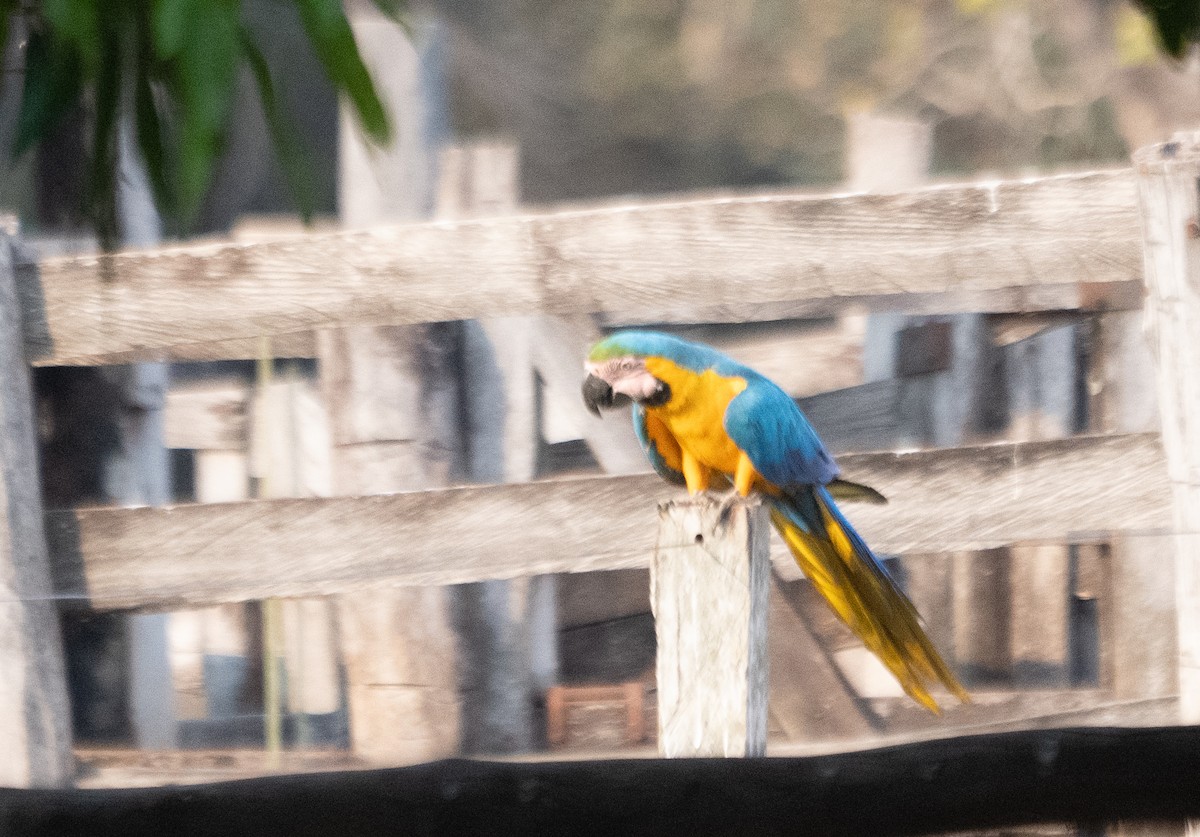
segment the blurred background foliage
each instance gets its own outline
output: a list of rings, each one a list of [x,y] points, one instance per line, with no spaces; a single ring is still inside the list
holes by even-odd
[[[238,0],[133,0],[113,3],[102,0],[44,0],[38,3],[4,0],[0,6],[0,43],[6,43],[11,30],[19,32],[23,82],[12,150],[16,157],[52,139],[69,117],[86,108],[91,133],[83,148],[87,158],[84,215],[90,219],[103,246],[110,250],[118,236],[116,196],[122,141],[138,149],[161,213],[182,232],[192,227],[226,141],[240,67],[245,66],[254,81],[273,146],[301,215],[310,216],[314,208],[309,162],[288,113],[281,107],[273,71],[243,19],[243,4]],[[331,85],[351,102],[367,136],[378,143],[389,141],[389,121],[360,56],[340,0],[293,0],[302,27]],[[374,0],[379,10],[401,23],[402,8],[399,0]]]
[[[1154,23],[1139,8],[1114,0],[873,0],[611,0],[595,3],[506,0],[489,4],[443,0],[436,5],[456,23],[457,121],[470,130],[508,130],[518,135],[525,158],[527,195],[536,200],[692,188],[778,184],[830,185],[842,180],[846,116],[855,111],[876,111],[925,120],[933,125],[933,174],[956,177],[978,172],[1015,173],[1125,160],[1130,146],[1162,138],[1165,123],[1200,124],[1196,61],[1166,59]]]
[[[426,0],[413,14],[443,21],[451,81],[450,120],[458,134],[503,133],[520,142],[523,198],[530,204],[695,189],[835,185],[843,181],[847,118],[858,111],[925,120],[933,129],[933,177],[1000,175],[1125,162],[1130,149],[1200,123],[1200,80],[1194,43],[1199,3],[1188,0],[914,0]],[[127,114],[152,176],[156,198],[177,232],[225,230],[240,211],[280,211],[291,205],[306,215],[336,212],[338,94],[351,101],[369,138],[386,140],[389,127],[338,0],[147,0],[110,4],[97,0],[0,1],[9,38],[6,108],[23,87],[16,119],[0,114],[0,138],[22,152],[40,145],[41,165],[16,169],[0,191],[0,202],[53,225],[46,212],[30,213],[30,195],[81,156],[87,160],[86,215],[103,234],[113,228],[111,194],[121,112]],[[74,144],[55,139],[56,125],[82,109],[88,127]],[[361,1],[399,19],[403,10],[396,0]]]

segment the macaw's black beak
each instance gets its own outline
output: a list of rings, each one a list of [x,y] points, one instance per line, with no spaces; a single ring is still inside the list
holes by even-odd
[[[590,373],[582,383],[582,394],[584,403],[588,410],[600,418],[602,409],[613,409],[629,403],[631,399],[625,395],[615,393],[610,385],[604,380]]]

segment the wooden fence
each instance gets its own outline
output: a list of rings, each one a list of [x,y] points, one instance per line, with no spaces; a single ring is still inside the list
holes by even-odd
[[[1100,540],[1121,532],[1155,535],[1193,531],[1185,505],[1198,477],[1186,466],[1196,388],[1196,328],[1170,328],[1180,311],[1197,313],[1196,284],[1185,281],[1162,298],[1167,276],[1191,276],[1197,159],[1190,143],[1146,150],[1138,169],[964,186],[942,186],[893,195],[800,196],[785,194],[642,204],[474,221],[428,223],[245,244],[202,244],[109,256],[53,259],[0,272],[0,366],[19,385],[22,364],[98,364],[160,359],[253,358],[261,335],[272,335],[279,355],[310,355],[313,331],[365,324],[414,323],[513,314],[558,318],[592,314],[609,323],[735,322],[824,315],[847,308],[919,312],[1119,311],[1139,308],[1143,301],[1143,262],[1156,319],[1163,394],[1168,433],[1098,436],[895,454],[860,454],[842,458],[843,469],[894,498],[888,507],[858,510],[855,520],[881,553],[982,549],[1022,541]],[[610,477],[366,497],[246,502],[153,509],[83,509],[46,515],[46,537],[28,510],[37,508],[28,391],[5,380],[0,456],[10,514],[0,519],[0,585],[18,640],[0,646],[0,665],[36,674],[0,687],[0,727],[22,742],[24,768],[4,780],[11,784],[60,784],[67,778],[65,763],[40,775],[32,768],[40,748],[65,753],[62,684],[55,684],[54,649],[36,640],[53,598],[82,597],[97,609],[156,609],[407,584],[441,584],[534,574],[648,565],[654,550],[663,485],[650,476]],[[1182,603],[1200,587],[1196,547],[1183,537],[1173,547]],[[1180,615],[1181,702],[1200,698],[1190,667],[1200,634]],[[46,706],[38,726],[28,724],[24,706]]]

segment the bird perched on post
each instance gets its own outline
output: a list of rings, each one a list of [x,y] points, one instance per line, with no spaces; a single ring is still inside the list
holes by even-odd
[[[915,608],[835,504],[834,497],[886,502],[874,489],[840,479],[836,464],[795,402],[772,381],[710,347],[653,331],[619,331],[596,344],[589,353],[582,390],[586,406],[595,413],[632,402],[634,428],[646,454],[658,474],[696,495],[732,483],[731,500],[757,490],[768,504],[771,518],[802,570],[836,613],[897,678],[907,694],[935,713],[940,708],[928,689],[938,682],[965,703],[969,696],[923,630]]]

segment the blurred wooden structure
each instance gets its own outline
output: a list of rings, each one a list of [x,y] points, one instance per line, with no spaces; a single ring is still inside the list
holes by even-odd
[[[228,244],[203,244],[108,256],[47,259],[17,282],[25,357],[33,364],[92,364],[144,359],[251,359],[261,334],[273,334],[286,354],[315,355],[312,330],[514,316],[528,324],[531,366],[549,414],[575,399],[581,349],[605,326],[641,323],[674,324],[689,334],[763,353],[750,361],[781,369],[848,475],[884,491],[891,505],[850,509],[852,520],[879,552],[892,556],[939,643],[986,686],[978,704],[949,713],[951,723],[1043,725],[1065,716],[1126,724],[1171,719],[1179,706],[1174,642],[1144,646],[1147,627],[1174,630],[1176,615],[1138,607],[1160,595],[1164,580],[1126,557],[1171,543],[1172,509],[1167,465],[1152,411],[1137,414],[1131,380],[1153,374],[1128,327],[1142,301],[1142,246],[1133,171],[1124,170],[999,183],[939,186],[885,195],[776,195],[688,200],[414,224]],[[545,574],[649,567],[655,546],[656,504],[669,490],[653,475],[637,474],[377,495],[207,503],[167,508],[53,510],[46,517],[54,595],[84,597],[97,610],[208,607],[268,598],[326,596],[405,585],[444,585]],[[777,544],[772,547],[777,595],[754,606],[807,632],[805,651],[828,687],[861,707],[848,736],[930,729],[854,660],[845,636],[819,618]],[[897,453],[873,452],[909,443],[921,387],[955,385],[953,359],[965,343],[985,354],[990,371],[968,446]],[[924,315],[928,323],[897,335],[890,361],[911,383],[889,376],[818,391],[829,360],[855,354],[863,333],[855,317],[870,309]],[[180,392],[212,421],[180,421],[171,432],[191,449],[231,450],[245,438],[245,398],[235,392]],[[572,424],[567,414],[559,444],[578,433],[601,468],[614,474],[645,468],[622,422]],[[782,352],[719,324],[761,322],[764,327],[848,313],[840,321],[794,326],[804,337]],[[1019,542],[1073,544],[1067,560],[921,557],[1006,547]],[[822,719],[808,707],[772,707],[780,727],[809,742]],[[1016,661],[1059,667],[1053,689],[1022,690]],[[1096,672],[1071,678],[1071,650],[1099,642]],[[977,312],[969,333],[943,323],[942,313]],[[1045,596],[1019,602],[1022,590]]]
[[[549,744],[559,747],[568,741],[572,711],[578,707],[592,707],[597,704],[611,704],[619,706],[624,719],[624,743],[629,746],[640,744],[646,737],[645,684],[637,680],[617,684],[569,686],[560,684],[550,687],[547,691],[547,719]]]

